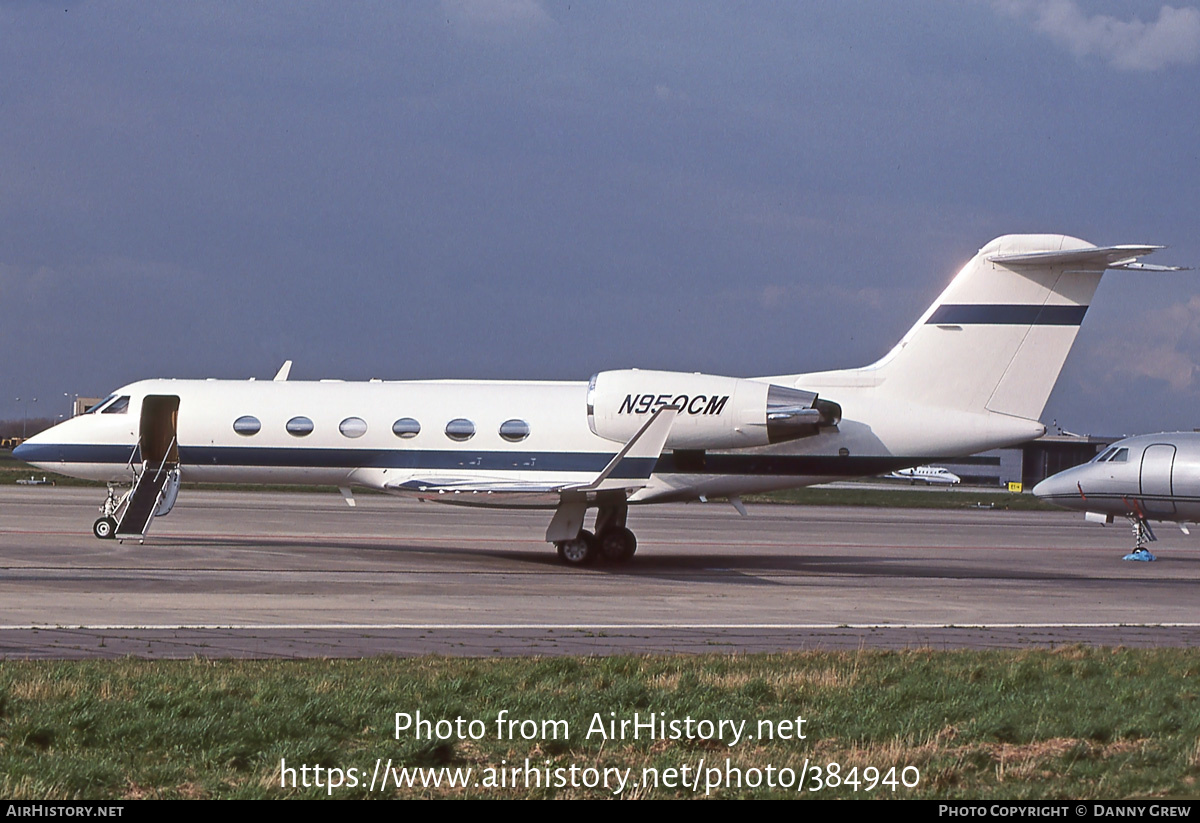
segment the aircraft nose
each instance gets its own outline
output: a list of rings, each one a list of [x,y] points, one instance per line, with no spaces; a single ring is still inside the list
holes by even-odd
[[[33,437],[29,438],[13,449],[12,452],[13,457],[25,461],[35,449],[33,441],[36,439],[37,435]]]
[[[14,458],[30,463],[34,463],[37,459],[37,455],[40,453],[44,454],[44,447],[50,441],[47,436],[47,432],[41,432],[26,438],[21,444],[13,449],[12,454]]]
[[[1076,486],[1076,480],[1070,471],[1064,471],[1043,480],[1032,488],[1032,494],[1041,499],[1073,495],[1078,496],[1079,492]]]

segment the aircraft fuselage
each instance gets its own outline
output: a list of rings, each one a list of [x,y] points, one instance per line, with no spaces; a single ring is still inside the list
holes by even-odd
[[[115,390],[113,399],[129,398],[119,411],[98,410],[69,420],[22,446],[19,457],[46,470],[92,480],[126,483],[141,457],[136,453],[144,397],[178,397],[178,456],[184,479],[190,482],[359,486],[385,490],[415,476],[522,482],[588,482],[614,457],[622,443],[594,434],[588,418],[588,383],[521,381],[320,381],[144,380]],[[926,462],[929,458],[993,447],[996,442],[1018,442],[1041,433],[1040,423],[997,415],[928,411],[942,421],[939,429],[924,424],[918,409],[914,419],[888,415],[885,403],[877,423],[847,418],[810,437],[773,444],[719,449],[669,448],[658,458],[648,482],[630,496],[630,502],[694,499],[808,485],[828,479],[874,474]],[[714,420],[754,414],[717,392],[691,394],[679,414]],[[843,385],[838,396],[856,399],[855,406],[868,412],[880,403],[874,393]],[[517,502],[458,495],[443,502],[488,505],[522,505]],[[655,404],[670,403],[680,395],[659,391]]]
[[[1117,441],[1090,462],[1053,475],[1037,485],[1033,491],[1038,497],[1070,509],[1117,516],[1140,515],[1149,520],[1200,522],[1200,433],[1175,432],[1135,436]]]

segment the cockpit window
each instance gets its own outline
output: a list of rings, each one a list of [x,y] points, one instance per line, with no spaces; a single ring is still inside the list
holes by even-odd
[[[99,412],[111,401],[116,397],[116,393],[112,393],[99,402],[95,404],[84,413],[89,414],[94,414]]]
[[[1112,447],[1102,452],[1091,461],[1097,463],[1101,462],[1105,462],[1112,456],[1116,449]]]
[[[1127,448],[1120,448],[1109,460],[1109,462],[1127,462],[1129,449]]]
[[[121,396],[116,399],[101,411],[102,414],[122,414],[127,412],[130,400],[130,396]]]

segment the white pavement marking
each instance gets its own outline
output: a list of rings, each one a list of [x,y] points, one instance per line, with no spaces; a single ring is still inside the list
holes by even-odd
[[[278,624],[263,623],[243,624],[163,624],[145,625],[123,624],[88,625],[62,625],[47,623],[0,625],[0,631],[39,630],[138,631],[191,630],[284,630],[288,631],[307,630],[574,630],[582,631],[610,630],[776,630],[981,629],[1081,629],[1112,628],[1200,628],[1200,623],[1164,622],[1133,623],[1129,622],[1107,622],[1103,623],[771,623],[686,623],[588,624],[482,623],[400,623],[378,624],[350,623],[302,624],[298,623]]]

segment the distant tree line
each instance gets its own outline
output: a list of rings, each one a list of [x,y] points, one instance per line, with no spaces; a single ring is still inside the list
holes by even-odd
[[[21,437],[24,430],[24,436],[28,437],[47,429],[59,422],[54,418],[34,418],[7,420],[0,420],[0,437],[6,438],[13,437]]]

